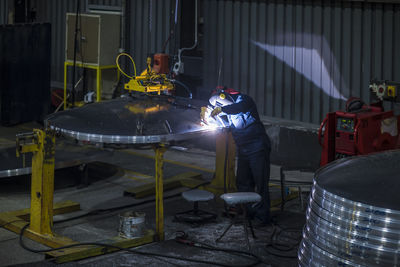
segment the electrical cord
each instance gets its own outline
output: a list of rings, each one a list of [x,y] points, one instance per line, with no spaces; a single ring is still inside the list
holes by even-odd
[[[281,225],[275,224],[270,238],[270,242],[267,244],[265,249],[268,254],[278,257],[285,258],[297,259],[297,255],[283,254],[282,254],[275,252],[276,251],[282,252],[290,252],[295,250],[297,254],[297,250],[299,243],[300,245],[302,234],[301,236],[302,231],[301,229],[280,227],[282,226],[279,226]],[[285,236],[285,238],[295,242],[289,243],[284,243],[279,241],[279,239],[281,239],[284,234],[288,233],[289,232],[298,232],[300,233],[299,238],[295,238],[287,236]],[[272,251],[268,248],[270,247],[275,250],[275,251]]]
[[[121,56],[125,56],[129,58],[133,65],[134,69],[134,77],[136,77],[137,76],[136,67],[135,63],[131,55],[130,55],[126,53],[120,53],[116,58],[116,64],[118,69],[122,74],[128,78],[133,79],[133,76],[131,76],[125,73],[122,69],[119,64],[119,59]]]
[[[0,228],[2,228],[6,226],[15,222],[22,221],[26,222],[26,220],[20,219],[16,219],[18,220],[13,220],[8,222],[1,225],[0,224]],[[18,239],[18,237],[14,237],[12,238],[1,240],[0,239],[0,243],[2,243],[13,240]]]
[[[150,200],[145,200],[140,202],[121,206],[114,207],[106,209],[99,209],[93,210],[83,214],[68,218],[54,221],[54,224],[61,223],[78,219],[89,216],[96,215],[106,214],[115,211],[119,210],[133,207],[154,202],[154,199],[148,199]],[[196,189],[201,186],[203,186],[208,184],[211,183],[207,181],[207,182],[202,183],[194,187],[191,187],[190,190],[195,189]],[[181,195],[180,191],[179,193],[174,194],[169,196],[165,196],[164,199],[168,199],[176,197]]]
[[[35,253],[46,253],[59,250],[64,249],[89,245],[94,246],[104,247],[103,253],[107,253],[113,251],[111,250],[107,251],[106,247],[107,248],[118,250],[140,255],[147,256],[155,256],[174,259],[178,260],[194,262],[206,264],[211,264],[219,266],[236,267],[242,267],[253,266],[259,263],[260,261],[259,257],[251,253],[241,251],[218,248],[206,245],[202,245],[196,246],[204,249],[209,249],[219,251],[234,253],[239,253],[245,255],[250,256],[258,260],[253,263],[244,265],[236,265],[228,264],[217,262],[187,258],[176,256],[170,255],[151,252],[147,252],[125,248],[119,246],[108,244],[101,243],[97,242],[84,242],[63,246],[57,248],[43,249],[34,249],[27,246],[23,241],[23,235],[26,230],[29,226],[29,223],[21,229],[19,237],[19,242],[22,248],[28,251]]]
[[[78,26],[78,20],[80,12],[80,0],[77,0],[76,3],[75,25],[74,40],[73,60],[73,66],[72,81],[72,85],[73,87],[71,91],[71,99],[73,108],[75,104],[75,86],[74,88],[75,82],[76,62],[77,50],[78,42],[77,44],[78,32],[80,30]]]
[[[259,256],[253,253],[245,251],[239,250],[222,248],[214,246],[198,241],[191,240],[187,238],[187,234],[183,231],[178,231],[175,240],[176,242],[187,245],[203,249],[214,251],[219,251],[229,253],[235,255],[241,255],[247,257],[247,258],[255,260],[253,263],[244,265],[233,265],[231,264],[226,266],[253,266],[257,264],[262,262],[262,261]],[[221,266],[225,266],[227,265],[223,265]]]
[[[175,79],[171,80],[172,83],[175,83],[182,86],[188,93],[189,94],[189,98],[192,99],[192,93],[189,88],[188,86],[181,82]]]
[[[22,219],[18,219],[16,220],[10,221],[1,225],[0,224],[0,228],[2,228],[6,226],[7,225],[11,224],[15,222],[21,221],[25,221],[25,222],[27,221]]]

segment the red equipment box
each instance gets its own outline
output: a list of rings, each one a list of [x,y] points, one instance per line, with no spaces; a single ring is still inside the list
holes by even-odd
[[[344,112],[340,111],[329,113],[321,124],[318,135],[322,150],[320,166],[322,166],[336,159],[349,156],[369,154],[370,153],[392,149],[399,148],[399,135],[398,131],[400,124],[400,117],[394,115],[393,111],[383,111],[383,107],[364,105],[361,109],[354,112]]]

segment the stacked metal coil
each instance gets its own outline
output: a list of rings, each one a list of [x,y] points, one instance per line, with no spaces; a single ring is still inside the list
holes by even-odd
[[[382,153],[339,160],[319,170],[314,177],[314,182],[306,214],[307,221],[303,231],[303,238],[298,251],[299,266],[395,266],[400,265],[400,151],[388,151]]]

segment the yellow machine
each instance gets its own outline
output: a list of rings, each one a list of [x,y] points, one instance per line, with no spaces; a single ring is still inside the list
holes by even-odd
[[[157,93],[159,96],[161,93],[169,95],[175,90],[175,86],[166,76],[166,74],[160,74],[155,72],[151,65],[151,59],[149,56],[147,59],[147,69],[142,72],[139,77],[136,74],[136,67],[134,62],[132,58],[128,53],[122,53],[117,56],[116,61],[117,66],[120,72],[131,80],[124,85],[124,89],[130,91],[134,91],[146,93]],[[134,76],[130,76],[123,71],[119,65],[119,59],[121,56],[125,56],[129,58],[133,65],[134,69]]]

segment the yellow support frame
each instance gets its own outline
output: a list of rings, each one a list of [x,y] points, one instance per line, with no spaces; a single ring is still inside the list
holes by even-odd
[[[53,206],[54,188],[54,169],[55,137],[54,132],[49,130],[44,131],[39,129],[33,129],[33,132],[24,134],[17,135],[16,150],[17,157],[24,153],[33,153],[32,162],[32,174],[31,205],[30,209],[19,210],[0,213],[0,224],[5,228],[18,234],[20,234],[23,228],[29,223],[29,227],[24,232],[24,236],[52,248],[56,248],[79,243],[69,238],[52,233],[53,221],[53,215],[57,215],[80,210],[79,203],[68,201],[57,203]],[[164,146],[155,147],[157,157],[156,168],[157,168],[156,175],[158,181],[157,198],[157,234],[152,230],[146,230],[143,237],[132,239],[126,239],[118,237],[97,242],[127,248],[147,244],[164,238],[163,227],[163,200],[162,173]],[[54,258],[57,263],[66,262],[104,254],[117,250],[108,247],[94,246],[78,246],[70,248],[57,250],[46,253],[49,256]]]
[[[209,185],[204,186],[204,189],[214,193],[215,194],[220,195],[224,193],[224,188],[226,188],[227,192],[236,192],[235,160],[236,147],[234,142],[233,137],[230,131],[223,131],[217,135],[216,140],[216,153],[215,172],[215,176]]]
[[[75,63],[76,66],[82,68],[94,69],[96,72],[96,102],[100,102],[101,101],[102,91],[101,84],[102,74],[102,70],[111,69],[116,69],[117,71],[117,78],[119,81],[120,73],[117,66],[118,65],[109,65],[101,66],[93,64],[77,63]],[[69,61],[65,61],[64,64],[64,110],[68,109],[67,108],[67,77],[68,67],[74,65],[73,62]]]
[[[163,196],[163,165],[164,163],[163,158],[166,148],[163,144],[159,145],[155,145],[153,148],[155,152],[155,189],[156,195],[155,193],[156,209],[156,236],[159,242],[164,240],[164,219]]]
[[[52,236],[53,218],[53,206],[54,184],[54,166],[55,162],[54,158],[55,150],[55,136],[53,132],[45,132],[34,128],[34,134],[37,138],[38,141],[36,149],[29,146],[30,150],[24,152],[33,152],[32,163],[31,199],[31,208],[30,225],[29,230],[44,235]]]

